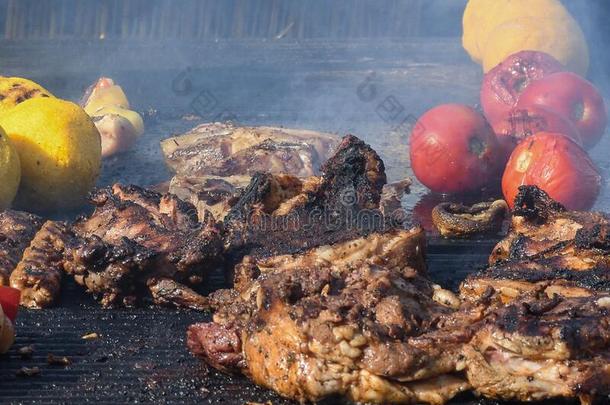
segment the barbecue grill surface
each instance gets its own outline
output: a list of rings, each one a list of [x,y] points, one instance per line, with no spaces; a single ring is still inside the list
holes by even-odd
[[[134,151],[106,162],[99,186],[120,182],[150,185],[169,180],[170,173],[165,169],[158,144],[159,140],[228,114],[239,123],[250,125],[277,125],[356,134],[372,145],[384,158],[390,181],[413,175],[408,165],[407,139],[395,120],[384,119],[379,105],[390,96],[399,102],[405,116],[417,117],[433,105],[446,102],[477,103],[480,71],[466,59],[457,40],[381,41],[370,40],[349,42],[219,41],[204,44],[124,43],[104,41],[5,43],[0,44],[4,74],[32,77],[63,98],[78,99],[83,89],[101,75],[113,77],[124,88],[133,106],[145,115],[147,130]],[[240,377],[229,377],[210,370],[186,351],[185,332],[189,324],[210,319],[207,313],[151,307],[134,309],[104,310],[72,282],[65,282],[60,303],[54,308],[41,311],[21,310],[17,323],[17,340],[11,351],[0,359],[0,403],[132,403],[137,402],[242,404],[248,401],[279,404],[290,403]],[[432,280],[454,290],[468,273],[485,264],[495,240],[449,241],[431,238],[428,259]],[[608,135],[592,155],[607,177],[610,163],[603,155],[610,142]],[[427,192],[417,183],[403,202],[408,212]],[[202,94],[215,98],[217,104],[209,111],[201,111],[192,103]],[[69,357],[73,364],[64,367],[47,365],[47,354]],[[367,77],[375,78],[375,96],[363,96],[359,88]],[[40,367],[40,376],[18,378],[15,373],[22,367]],[[466,395],[451,404],[498,404]],[[31,359],[20,359],[16,350],[31,344],[36,349]],[[214,275],[208,284],[210,289],[222,287],[222,275]],[[82,340],[83,334],[98,333],[98,340]],[[186,88],[181,81],[186,73],[190,82]],[[599,201],[608,201],[606,189]],[[595,208],[608,209],[601,203]]]

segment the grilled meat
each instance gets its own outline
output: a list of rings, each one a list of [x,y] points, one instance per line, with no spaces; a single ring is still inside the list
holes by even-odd
[[[21,305],[30,308],[44,308],[54,303],[59,296],[63,271],[63,253],[65,248],[67,228],[65,224],[48,220],[36,234],[29,246],[23,253],[23,257],[10,276],[10,286],[21,290]]]
[[[302,180],[294,176],[257,173],[246,190],[227,215],[224,222],[227,235],[226,240],[229,258],[240,258],[246,255],[254,255],[260,257],[299,252],[314,247],[357,238],[386,226],[380,207],[382,190],[386,180],[383,162],[369,146],[354,136],[347,136],[342,141],[335,153],[322,167],[323,176]]]
[[[131,305],[143,291],[157,284],[151,280],[169,279],[174,282],[192,285],[200,284],[207,272],[218,265],[222,245],[219,233],[213,220],[206,218],[199,220],[195,207],[170,194],[163,195],[134,186],[117,185],[99,191],[90,198],[96,206],[94,213],[77,221],[71,229],[75,236],[65,253],[65,270],[92,293],[101,296],[103,306],[110,306],[118,304]],[[171,295],[165,295],[160,301],[164,304]],[[157,291],[152,297],[162,297]],[[174,295],[181,300],[180,295]]]
[[[552,200],[542,191],[534,187],[522,187],[517,202],[511,230],[506,239],[500,242],[493,252],[490,266],[469,276],[462,284],[460,289],[463,299],[475,300],[491,288],[502,296],[503,301],[508,302],[525,293],[540,290],[546,291],[548,295],[559,294],[569,297],[585,296],[598,292],[610,292],[610,225],[604,214],[568,211]]]
[[[510,232],[494,249],[490,259],[491,264],[502,260],[528,257],[544,251],[562,242],[575,239],[577,231],[583,228],[591,228],[597,225],[610,225],[610,219],[606,214],[591,212],[568,211],[560,204],[551,199],[544,191],[534,186],[521,186],[515,201]]]
[[[7,210],[0,213],[0,285],[8,285],[10,276],[16,265],[21,259],[23,252],[33,238],[35,234],[41,226],[42,222],[40,218],[32,214],[17,211]]]
[[[264,259],[247,258],[238,266],[234,290],[219,290],[210,297],[210,302],[215,309],[214,322],[194,325],[189,328],[187,340],[190,350],[218,369],[245,374],[258,384],[268,387],[287,397],[303,401],[315,401],[331,395],[341,395],[355,401],[367,402],[420,403],[442,404],[459,392],[467,389],[469,385],[454,372],[459,368],[461,340],[450,334],[422,335],[438,328],[452,316],[457,298],[423,278],[423,230],[415,229],[410,231],[393,231],[322,247],[298,255],[286,255]]]
[[[240,176],[221,177],[215,176],[190,176],[176,175],[171,180],[169,186],[169,192],[183,200],[191,202],[196,208],[200,215],[207,211],[211,212],[215,219],[222,221],[226,215],[238,199],[241,194],[251,181],[251,177],[246,175]]]
[[[239,127],[229,123],[201,124],[184,135],[167,139],[160,143],[167,164],[176,174],[188,176],[217,176],[226,177],[236,175],[253,175],[258,172],[279,173],[287,173],[300,177],[309,177],[317,174],[322,163],[329,158],[338,140],[332,135],[312,131],[265,127]]]
[[[610,295],[604,294],[587,297],[565,297],[557,295],[550,298],[545,293],[533,293],[509,304],[495,309],[478,325],[473,339],[464,349],[468,379],[476,391],[485,396],[505,400],[533,401],[561,397],[580,397],[583,404],[590,404],[594,397],[610,394]]]

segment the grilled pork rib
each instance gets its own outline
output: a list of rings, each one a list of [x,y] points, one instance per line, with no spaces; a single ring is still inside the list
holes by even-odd
[[[35,215],[17,211],[7,210],[0,213],[0,286],[9,284],[9,278],[15,267],[22,257],[23,252],[42,225],[41,219]]]
[[[416,229],[409,231],[395,231],[322,247],[298,255],[286,255],[264,259],[247,258],[237,269],[235,289],[218,291],[209,298],[216,311],[213,323],[192,325],[187,333],[190,350],[220,370],[244,373],[257,383],[272,389],[287,397],[303,401],[315,401],[331,395],[341,395],[355,401],[366,402],[421,403],[442,404],[459,392],[468,389],[468,384],[455,373],[460,357],[461,342],[448,336],[421,336],[435,329],[452,315],[457,298],[423,278],[423,230]]]

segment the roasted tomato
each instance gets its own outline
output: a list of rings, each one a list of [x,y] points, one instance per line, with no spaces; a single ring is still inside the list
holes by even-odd
[[[555,112],[541,106],[530,106],[523,108],[515,108],[503,119],[493,125],[493,127],[499,142],[503,149],[507,160],[512,152],[519,142],[530,136],[539,132],[546,132],[561,133],[571,138],[580,145],[582,144],[578,130],[570,120]]]
[[[415,125],[410,138],[410,156],[412,169],[420,182],[433,191],[448,194],[473,192],[487,186],[499,175],[499,164],[502,160],[502,152],[493,130],[482,115],[469,106],[454,104],[447,104],[435,107],[424,114]]]
[[[512,209],[520,185],[535,185],[548,193],[551,197],[571,210],[586,210],[592,207],[599,193],[601,185],[601,176],[583,148],[571,139],[562,134],[541,132],[522,141],[514,150],[506,167],[502,180],[502,189],[506,200]]]
[[[480,92],[481,104],[488,120],[493,124],[507,116],[511,109],[515,107],[521,94],[531,83],[552,73],[564,71],[565,67],[553,57],[545,53],[536,51],[521,51],[510,56],[500,64],[485,74]]]
[[[520,108],[536,105],[541,105],[553,110],[571,120],[579,131],[584,147],[588,149],[598,143],[605,131],[607,123],[607,113],[603,98],[599,92],[590,82],[571,72],[560,72],[548,76],[531,84],[522,94],[517,105]]]
[[[0,289],[0,305],[5,315],[12,321],[14,321],[19,307],[20,297],[20,291],[14,288],[2,286]]]

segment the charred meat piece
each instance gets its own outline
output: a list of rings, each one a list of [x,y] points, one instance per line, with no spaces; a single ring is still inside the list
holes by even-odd
[[[42,220],[38,217],[32,214],[17,211],[7,210],[0,213],[0,285],[9,285],[9,278],[18,263],[21,259],[23,252],[42,225]]]
[[[508,236],[495,247],[490,259],[490,264],[507,259],[517,259],[535,255],[552,247],[559,243],[572,240],[576,237],[576,233],[583,228],[591,228],[597,225],[610,225],[610,220],[607,215],[601,213],[589,212],[569,211],[559,203],[554,201],[542,190],[534,186],[521,186],[517,195],[513,212],[511,228]]]
[[[354,239],[385,227],[385,219],[380,209],[382,189],[386,182],[386,177],[383,163],[377,154],[366,144],[354,136],[346,136],[338,147],[335,154],[322,166],[322,177],[313,177],[303,180],[288,175],[256,174],[247,188],[225,218],[226,241],[229,259],[239,259],[247,254],[259,257],[295,253],[318,246]]]
[[[10,277],[10,286],[21,290],[21,305],[30,308],[43,308],[49,306],[55,302],[59,295],[63,273],[63,253],[69,232],[65,224],[48,220],[37,233],[27,249],[23,252],[23,256]]]
[[[534,187],[522,187],[518,198],[512,227],[506,239],[498,244],[493,253],[488,267],[469,276],[462,284],[460,289],[462,298],[475,300],[491,288],[507,303],[525,293],[542,290],[550,296],[557,294],[569,297],[587,296],[599,292],[610,292],[610,225],[605,215],[594,213],[568,211],[552,200],[542,191]]]
[[[280,173],[287,173],[300,177],[308,177],[318,174],[321,164],[329,158],[338,141],[335,136],[312,131],[267,127],[240,127],[230,124],[215,123],[200,125],[183,135],[167,139],[160,143],[167,164],[176,174],[190,176],[217,176],[226,177],[236,175],[252,175],[257,172]]]
[[[169,279],[174,282],[195,285],[201,283],[207,272],[218,265],[222,245],[219,231],[214,221],[207,218],[199,220],[195,207],[170,194],[163,195],[135,186],[124,186],[117,184],[109,188],[103,189],[92,195],[91,200],[97,207],[92,215],[80,219],[70,228],[75,236],[65,251],[65,270],[96,296],[101,296],[103,306],[111,306],[119,304],[130,305],[150,287],[159,288],[158,283],[151,280]],[[160,298],[161,303],[166,303],[171,294],[162,295],[158,291],[152,296]],[[184,300],[184,296],[177,294],[178,300]]]
[[[508,206],[504,200],[498,200],[493,202],[484,202],[468,206],[452,203],[442,203],[436,206],[432,211],[432,220],[442,236],[447,237],[458,237],[456,238],[469,237],[475,235],[496,234],[501,230],[503,221],[508,212]]]
[[[301,401],[316,401],[329,396],[339,395],[358,402],[391,403],[422,403],[441,404],[469,387],[456,371],[459,367],[462,340],[450,335],[422,336],[440,327],[454,312],[453,306],[445,304],[451,292],[443,292],[420,275],[422,269],[408,267],[410,263],[420,267],[422,249],[416,250],[422,240],[422,230],[397,231],[318,248],[298,255],[287,255],[257,260],[249,257],[239,266],[235,289],[217,291],[209,299],[215,309],[214,322],[192,325],[188,331],[187,342],[191,351],[213,366],[224,371],[244,373],[256,383],[272,389],[284,396]],[[409,259],[418,254],[420,260]]]
[[[610,298],[607,294],[568,298],[557,295],[550,298],[545,294],[533,294],[491,312],[479,326],[473,340],[463,349],[467,365],[466,369],[469,381],[477,392],[487,397],[505,400],[534,401],[561,397],[570,398],[579,397],[583,404],[590,404],[594,397],[608,395],[610,391]]]

